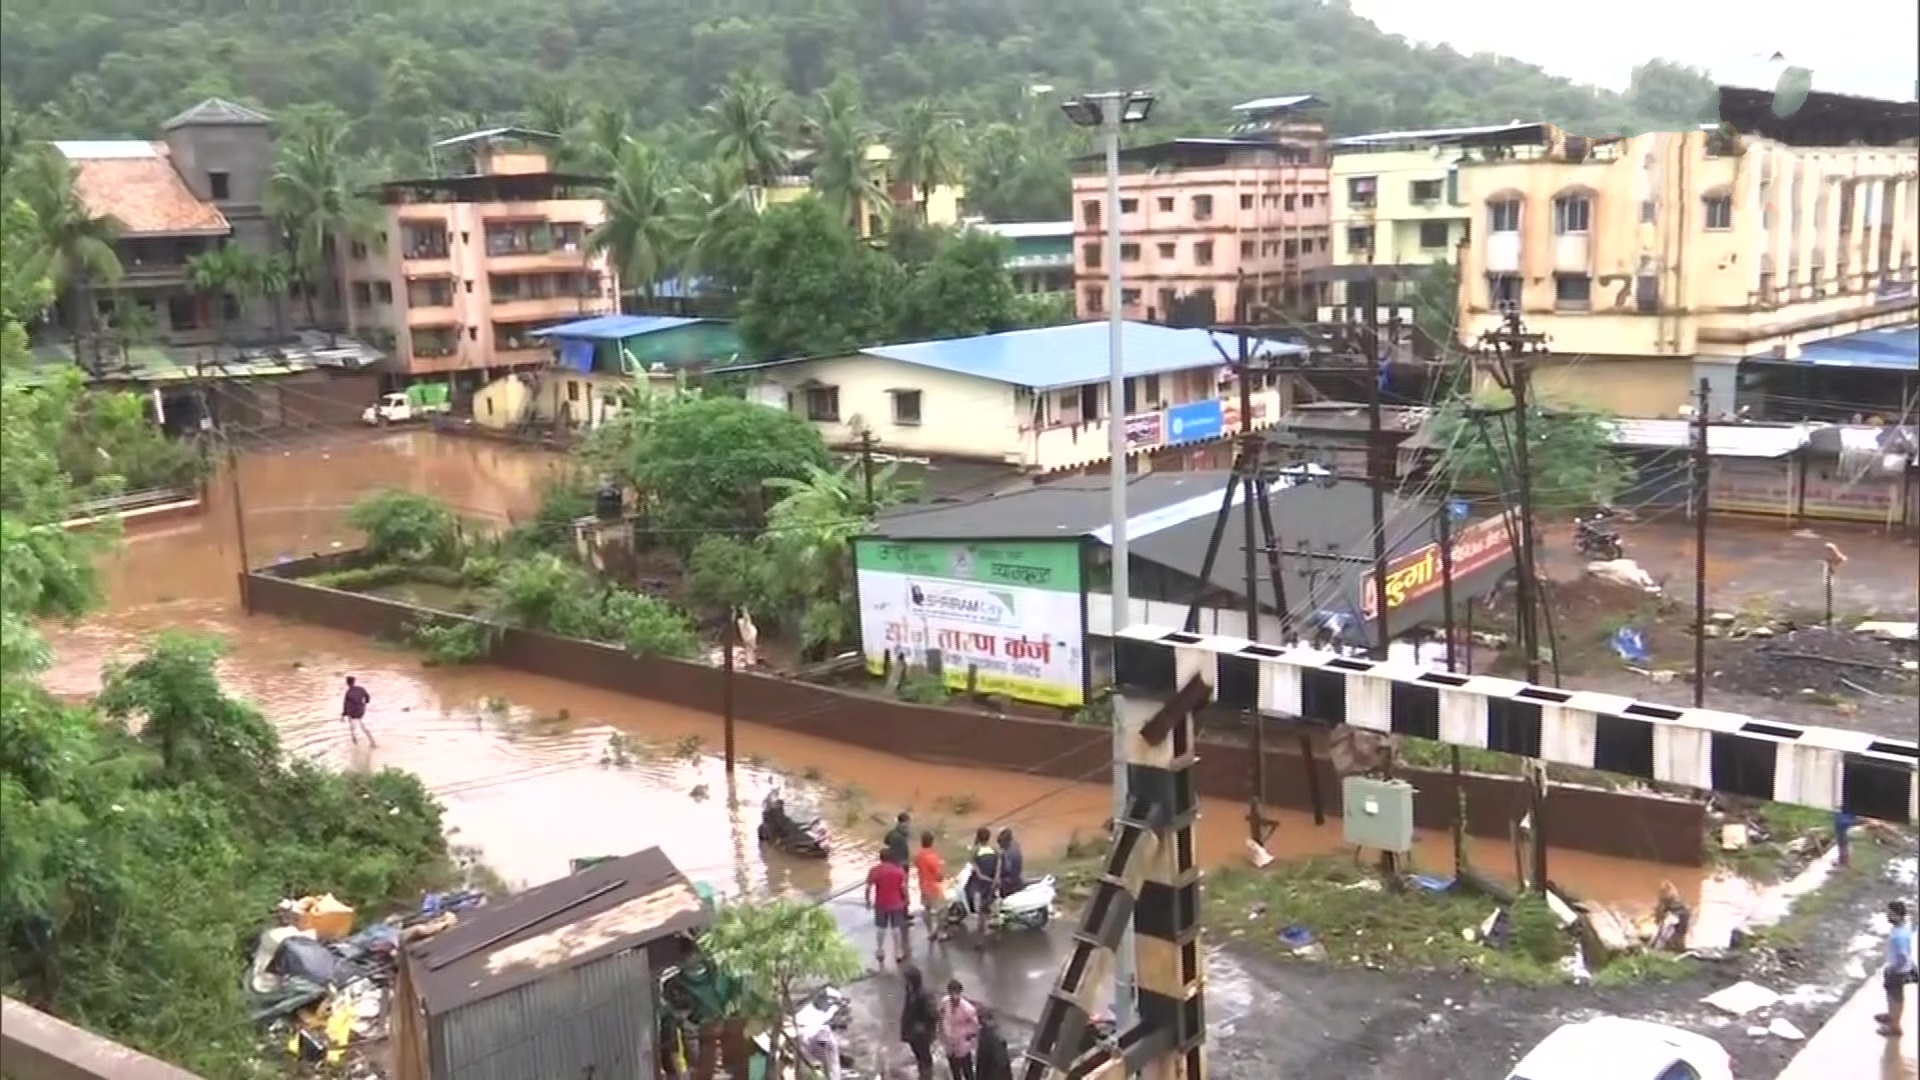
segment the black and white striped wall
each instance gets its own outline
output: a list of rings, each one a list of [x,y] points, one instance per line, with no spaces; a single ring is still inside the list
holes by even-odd
[[[1334,726],[1343,724],[1731,795],[1852,813],[1860,817],[1905,824],[1920,820],[1920,744],[1852,731],[1767,720],[1740,714],[1643,702],[1615,695],[1537,686],[1500,677],[1466,675],[1145,625],[1125,629],[1116,642],[1116,691],[1126,698],[1165,700],[1197,673],[1212,686],[1216,705]]]

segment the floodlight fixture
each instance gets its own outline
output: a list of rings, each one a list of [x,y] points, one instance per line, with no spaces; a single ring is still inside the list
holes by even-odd
[[[1136,90],[1132,91],[1114,91],[1084,94],[1064,101],[1061,108],[1071,123],[1083,127],[1098,127],[1106,125],[1109,106],[1117,110],[1119,125],[1144,123],[1148,118],[1156,98],[1151,92]]]

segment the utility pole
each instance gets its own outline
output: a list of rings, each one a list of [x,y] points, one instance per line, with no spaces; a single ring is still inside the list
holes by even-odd
[[[1706,629],[1708,616],[1706,579],[1710,457],[1709,452],[1709,418],[1710,384],[1703,377],[1698,383],[1695,408],[1692,455],[1691,500],[1694,519],[1694,672],[1692,701],[1695,708],[1704,708],[1706,669],[1705,651]]]
[[[1391,639],[1388,608],[1387,570],[1388,563],[1385,512],[1385,486],[1389,472],[1384,461],[1382,408],[1380,383],[1383,370],[1378,329],[1378,280],[1369,283],[1365,297],[1361,343],[1366,352],[1368,438],[1366,475],[1370,493],[1372,528],[1373,587],[1376,629],[1374,648],[1375,659],[1387,660]]]
[[[870,517],[876,511],[875,476],[873,453],[875,439],[870,430],[863,429],[860,433],[860,453],[862,478],[866,511]]]
[[[734,777],[736,762],[735,675],[736,671],[735,651],[738,634],[739,609],[730,605],[722,640],[723,646],[723,703],[724,761],[725,772],[730,781]]]
[[[252,614],[251,592],[247,580],[251,567],[247,543],[245,520],[245,509],[240,478],[240,459],[231,442],[226,441],[226,462],[229,475],[229,492],[234,514],[237,549],[239,565],[239,589],[243,613]]]

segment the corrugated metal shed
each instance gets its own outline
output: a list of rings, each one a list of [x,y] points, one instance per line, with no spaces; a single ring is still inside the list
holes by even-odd
[[[1815,366],[1861,368],[1914,371],[1920,369],[1920,327],[1909,325],[1874,329],[1802,346],[1798,362]]]
[[[467,915],[447,933],[406,948],[396,1009],[408,1022],[396,1022],[396,1056],[402,1078],[424,1076],[426,1080],[520,1080],[528,1077],[593,1076],[597,1080],[653,1080],[654,990],[652,973],[683,958],[681,935],[698,933],[708,925],[710,913],[691,885],[659,849],[648,849],[568,876]]]
[[[710,321],[705,319],[670,316],[641,316],[621,314],[612,314],[558,324],[534,331],[532,336],[601,340],[622,340]]]
[[[1109,375],[1109,324],[1099,321],[1012,331],[966,338],[880,346],[863,349],[864,354],[1003,383],[1039,389],[1054,389],[1103,382]],[[1204,330],[1128,321],[1122,325],[1122,357],[1125,374],[1130,377],[1222,366],[1238,346],[1232,336]],[[1306,352],[1302,345],[1265,341],[1258,344],[1262,356],[1293,356]]]

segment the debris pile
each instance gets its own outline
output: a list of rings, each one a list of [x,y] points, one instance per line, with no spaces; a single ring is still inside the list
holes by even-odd
[[[1837,628],[1813,627],[1779,629],[1765,626],[1745,628],[1744,632],[1723,632],[1730,639],[1718,652],[1713,675],[1717,685],[1730,691],[1781,698],[1796,695],[1851,697],[1912,693],[1915,681],[1914,671],[1895,644]]]
[[[271,1047],[280,1048],[304,1064],[328,1067],[330,1074],[360,1079],[383,1076],[382,1051],[387,1037],[389,1005],[401,944],[439,934],[455,923],[459,913],[485,902],[476,889],[425,895],[417,910],[354,930],[356,911],[331,895],[285,899],[275,909],[275,923],[259,935],[246,979],[255,1022],[261,1026]]]

